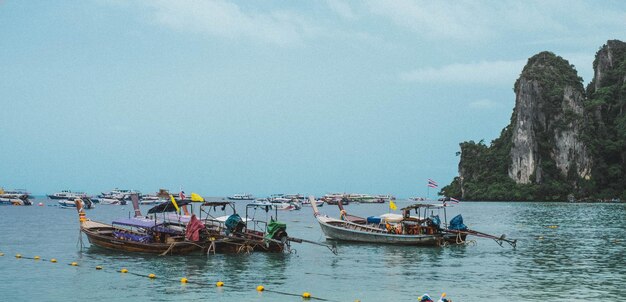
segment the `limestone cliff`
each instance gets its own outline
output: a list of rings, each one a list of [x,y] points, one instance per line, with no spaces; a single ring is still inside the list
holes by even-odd
[[[549,52],[542,52],[529,59],[514,87],[516,101],[510,124],[504,128],[500,136],[488,145],[471,141],[461,143],[459,174],[451,184],[442,189],[442,194],[472,200],[564,200],[571,196],[581,199],[626,198],[626,43],[612,39],[598,51],[594,64],[594,78],[585,90],[573,66],[564,59]]]
[[[626,43],[616,40],[610,40],[597,52],[594,64],[594,78],[587,88],[587,99],[585,103],[589,125],[585,131],[586,141],[590,147],[594,160],[591,180],[586,189],[586,194],[597,195],[601,198],[610,198],[621,197],[622,200],[626,200]]]
[[[588,177],[590,173],[590,165],[591,161],[585,146],[580,139],[581,127],[580,121],[583,120],[583,109],[584,91],[581,81],[573,67],[564,59],[548,52],[543,52],[530,58],[520,77],[515,84],[516,102],[514,113],[512,141],[512,148],[510,152],[511,164],[507,175],[517,183],[527,184],[532,182],[541,184],[545,173],[556,172],[566,177],[570,169],[580,177]],[[558,171],[546,171],[552,163]]]

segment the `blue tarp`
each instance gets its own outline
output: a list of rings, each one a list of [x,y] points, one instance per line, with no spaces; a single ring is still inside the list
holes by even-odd
[[[151,236],[147,235],[142,235],[130,233],[128,233],[120,231],[114,231],[113,233],[116,239],[131,241],[143,243],[149,243],[151,240]]]
[[[457,230],[464,231],[468,229],[466,225],[463,223],[463,219],[460,213],[459,215],[458,215],[451,219],[449,227],[450,230]]]
[[[227,236],[230,232],[239,231],[235,229],[241,224],[242,225],[244,224],[242,219],[238,214],[234,214],[229,216],[225,222]]]
[[[431,221],[431,223],[430,221],[431,226],[436,226],[434,227],[440,228],[441,221],[438,215],[434,215],[430,217]]]
[[[369,218],[368,216],[366,220],[368,224],[380,224],[381,222],[381,218],[376,216],[370,216]]]

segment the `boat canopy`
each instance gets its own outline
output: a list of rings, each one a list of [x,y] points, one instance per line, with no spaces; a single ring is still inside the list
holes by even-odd
[[[176,210],[170,199],[170,201],[165,202],[158,205],[148,210],[148,214],[151,214],[165,212],[175,212]],[[179,207],[186,205],[187,205],[192,202],[189,200],[180,200],[176,202]]]
[[[190,222],[192,216],[188,215],[181,215],[174,213],[167,213],[165,214],[164,214],[162,218],[163,218],[164,222],[177,222],[186,224]],[[156,218],[161,218],[158,214]]]
[[[438,209],[445,208],[441,205],[427,204],[421,204],[417,203],[419,204],[413,204],[401,209],[402,210],[408,210],[424,208],[429,209]]]
[[[214,207],[214,208],[218,207],[222,207],[222,211],[223,210],[229,205],[232,207],[234,207],[234,203],[233,202],[225,201],[212,201],[208,202],[205,202],[200,206],[205,207]]]
[[[273,208],[276,208],[276,205],[272,203],[268,202],[255,202],[253,203],[247,204],[247,207],[251,207],[258,208],[256,207],[264,208],[266,211]]]
[[[161,224],[154,221],[154,220],[142,218],[121,218],[123,219],[118,219],[113,221],[112,224],[123,225],[132,227],[151,228]]]

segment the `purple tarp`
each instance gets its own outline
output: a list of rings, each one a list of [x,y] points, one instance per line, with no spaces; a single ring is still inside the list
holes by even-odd
[[[156,224],[154,220],[153,220],[142,218],[121,218],[123,219],[118,219],[113,221],[112,223],[114,224],[123,225],[134,227],[151,228],[161,223]]]

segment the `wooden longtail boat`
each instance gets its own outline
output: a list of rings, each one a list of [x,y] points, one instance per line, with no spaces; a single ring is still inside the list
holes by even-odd
[[[85,234],[91,244],[99,247],[118,251],[148,253],[164,255],[169,254],[173,255],[180,254],[187,254],[201,251],[206,248],[204,242],[194,242],[186,240],[184,232],[168,227],[167,223],[141,217],[140,213],[132,218],[118,219],[109,224],[93,221],[85,217],[82,201],[78,198],[75,202],[79,215],[80,227],[80,231]]]
[[[465,241],[466,234],[453,234],[442,231],[438,224],[434,223],[435,217],[423,219],[409,216],[410,210],[415,210],[418,212],[438,209],[445,208],[433,205],[425,204],[417,204],[403,209],[403,219],[397,222],[382,221],[382,220],[368,222],[368,219],[346,214],[342,207],[341,215],[343,219],[338,219],[320,214],[315,206],[313,206],[314,214],[323,232],[327,238],[343,241],[402,245],[438,246],[449,243],[451,244],[458,243]]]
[[[315,206],[313,206],[314,214],[323,232],[327,238],[344,241],[398,245],[437,246],[452,244],[464,244],[468,235],[492,239],[501,246],[504,242],[509,244],[515,249],[517,240],[507,239],[504,234],[499,237],[468,229],[464,224],[460,214],[454,217],[448,225],[445,206],[418,203],[402,208],[403,215],[392,215],[384,218],[380,217],[372,217],[364,218],[348,214],[339,203],[341,219],[333,218],[320,214]],[[443,210],[444,217],[443,225],[438,215],[433,214],[435,210],[439,211]],[[418,216],[409,216],[413,209]],[[430,212],[430,216],[423,218],[420,214],[426,216]]]
[[[286,231],[286,225],[273,220],[278,214],[276,207],[270,203],[252,203],[247,205],[245,218],[241,218],[237,213],[233,202],[228,202],[221,201],[217,202],[206,202],[201,205],[200,210],[200,218],[204,223],[206,227],[207,237],[210,244],[206,252],[220,253],[265,252],[278,253],[290,250],[290,241]],[[276,215],[271,217],[269,224],[265,221],[249,219],[248,210],[261,210],[268,214],[272,209]],[[224,215],[216,216],[218,208]],[[232,211],[232,214],[226,214],[226,208]],[[207,215],[202,219],[203,213]]]

